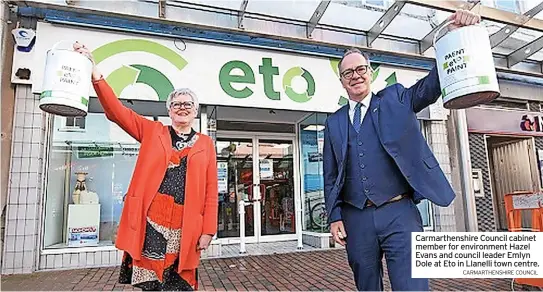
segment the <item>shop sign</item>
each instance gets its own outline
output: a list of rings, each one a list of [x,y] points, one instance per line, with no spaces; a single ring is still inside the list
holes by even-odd
[[[144,36],[132,34],[54,26],[50,24],[39,22],[37,28],[37,38],[33,62],[25,65],[33,67],[32,91],[40,94],[42,87],[46,52],[58,41],[76,39],[92,49],[97,65],[116,94],[123,99],[157,100],[164,101],[173,88],[190,87],[198,96],[201,104],[281,109],[317,112],[333,112],[343,105],[347,103],[346,94],[339,81],[337,65],[339,60],[322,57],[268,50],[254,49],[233,46]],[[402,69],[383,65],[374,65],[372,88],[375,92],[399,81],[407,88],[426,75],[427,71]],[[89,96],[97,96],[91,87]]]
[[[218,178],[218,193],[222,194],[224,193],[228,193],[228,162],[217,162]]]
[[[260,179],[263,180],[273,180],[274,178],[273,163],[273,159],[264,159],[260,160]]]
[[[543,116],[535,115],[523,115],[520,123],[520,127],[522,131],[533,132],[543,132]]]
[[[75,227],[69,228],[68,233],[68,247],[76,247],[94,245],[98,244],[98,226],[86,226],[84,227]]]
[[[509,134],[520,135],[543,136],[543,116],[536,113],[530,113],[525,111],[493,109],[487,108],[471,108],[466,110],[467,121],[468,125],[468,131],[473,132],[496,134]]]
[[[112,157],[113,155],[113,151],[114,151],[113,147],[107,147],[87,146],[82,146],[77,148],[77,155],[79,159],[99,158],[108,157]]]

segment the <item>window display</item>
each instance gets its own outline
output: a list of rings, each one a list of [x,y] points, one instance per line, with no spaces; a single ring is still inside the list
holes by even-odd
[[[44,248],[72,247],[94,245],[111,245],[123,205],[123,197],[128,187],[139,149],[139,143],[127,134],[115,124],[108,121],[104,114],[90,113],[85,118],[84,128],[72,126],[66,118],[56,116],[54,119],[49,156],[48,174],[47,178],[44,240]]]
[[[112,245],[115,240],[117,227],[123,207],[123,200],[131,179],[140,146],[138,142],[109,120],[101,113],[88,113],[83,122],[75,123],[71,119],[57,116],[54,117],[52,133],[48,157],[47,186],[46,185],[44,236],[43,244],[45,248],[56,248],[105,245]],[[169,118],[160,117],[154,119],[169,125]],[[199,131],[199,120],[197,119],[194,126],[195,131]]]

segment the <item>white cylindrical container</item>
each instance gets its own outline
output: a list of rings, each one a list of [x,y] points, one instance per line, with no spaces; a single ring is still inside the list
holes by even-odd
[[[62,116],[87,116],[89,98],[89,92],[91,84],[91,77],[93,64],[90,59],[85,56],[70,49],[58,49],[59,42],[52,47],[47,53],[44,77],[41,95],[40,96],[40,109],[49,113]]]
[[[481,25],[473,25],[461,27],[446,34],[437,41],[440,30],[453,22],[451,21],[442,26],[436,33],[434,37],[434,46],[436,50],[436,55],[437,67],[441,88],[444,107],[450,109],[462,109],[489,102],[500,96],[499,87],[491,48],[488,33],[485,27]]]

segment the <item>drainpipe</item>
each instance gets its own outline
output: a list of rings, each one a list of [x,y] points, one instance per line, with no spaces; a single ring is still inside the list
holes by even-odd
[[[460,110],[454,110],[450,112],[456,121],[456,133],[459,146],[459,161],[462,191],[464,200],[466,231],[469,232],[478,232],[476,207],[475,202],[475,198],[472,186],[472,175],[470,154],[469,147],[468,131],[466,114],[464,109]]]

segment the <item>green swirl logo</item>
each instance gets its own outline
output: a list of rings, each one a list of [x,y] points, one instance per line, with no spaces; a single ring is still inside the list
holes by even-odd
[[[308,101],[314,96],[315,92],[315,82],[313,77],[310,72],[301,67],[293,67],[286,72],[283,77],[283,88],[287,96],[292,100],[299,103],[303,103]],[[307,87],[304,92],[297,92],[293,89],[292,84],[293,79],[298,76],[301,77],[306,81]]]
[[[140,83],[144,84],[152,88],[157,95],[160,101],[165,101],[169,93],[174,90],[173,84],[163,73],[156,69],[146,65],[140,64],[128,64],[116,69],[105,78],[117,96],[120,96],[121,92],[128,86]],[[106,44],[96,49],[92,52],[95,59],[96,65],[111,57],[122,53],[131,52],[143,52],[158,56],[164,59],[176,67],[177,69],[182,70],[188,63],[183,57],[171,49],[155,42],[142,39],[125,39]]]

